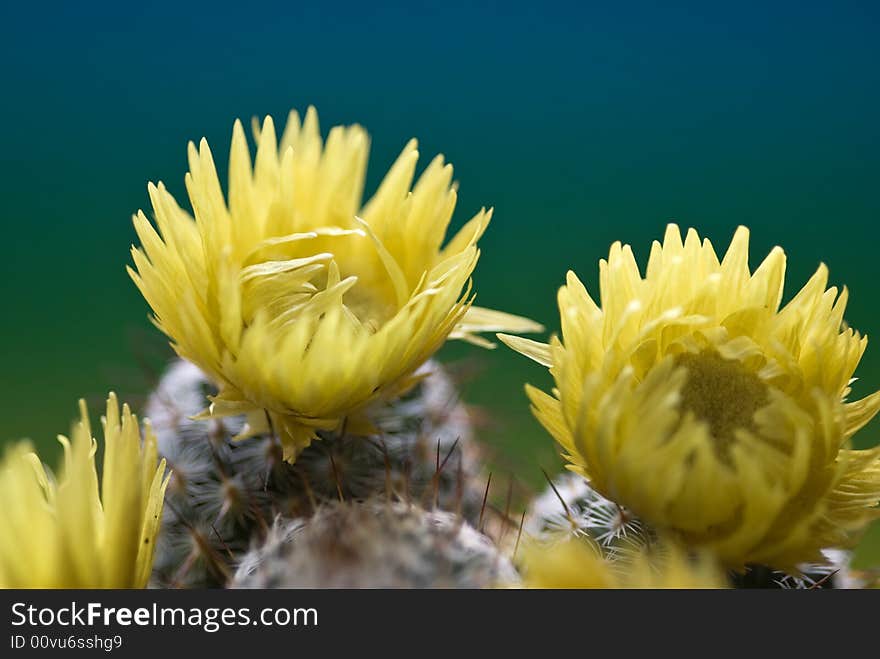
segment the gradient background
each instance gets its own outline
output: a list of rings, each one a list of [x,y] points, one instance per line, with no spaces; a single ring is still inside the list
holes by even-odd
[[[879,6],[870,2],[782,3],[535,3],[530,7],[438,3],[432,8],[332,4],[332,14],[319,3],[239,3],[230,11],[212,3],[148,3],[5,4],[0,10],[0,59],[3,63],[0,115],[0,197],[4,230],[0,245],[0,278],[4,300],[0,326],[2,426],[0,441],[30,436],[52,460],[55,434],[67,430],[78,397],[86,396],[95,412],[109,388],[138,403],[153,377],[142,363],[161,364],[163,340],[146,320],[147,307],[123,270],[134,235],[129,216],[147,204],[146,182],[161,180],[182,197],[186,142],[206,135],[223,163],[233,120],[317,105],[324,129],[338,123],[362,123],[373,137],[369,191],[409,137],[419,136],[424,162],[440,151],[455,165],[461,192],[456,225],[487,204],[497,209],[475,278],[481,304],[532,316],[557,330],[555,293],[570,266],[595,291],[598,261],[616,238],[631,243],[642,261],[669,219],[695,226],[722,250],[739,223],[752,227],[753,265],[776,243],[789,253],[788,296],[825,260],[835,283],[847,283],[853,292],[847,320],[870,334],[880,328],[877,286],[880,152]],[[503,348],[490,353],[453,345],[443,355],[478,367],[465,388],[468,400],[488,410],[486,435],[499,450],[498,462],[533,484],[541,480],[536,462],[552,470],[559,465],[552,442],[529,414],[521,383],[548,384],[545,370]],[[880,387],[880,347],[874,346],[863,359],[856,395]],[[879,429],[876,423],[862,433],[862,444],[874,444]]]

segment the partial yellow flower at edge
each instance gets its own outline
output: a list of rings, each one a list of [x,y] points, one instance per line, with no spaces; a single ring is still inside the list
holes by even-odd
[[[519,568],[523,576],[523,587],[533,589],[610,589],[618,587],[619,579],[611,564],[602,554],[601,549],[588,541],[574,538],[567,538],[556,542],[540,542],[536,540],[525,542],[520,551]]]
[[[293,111],[279,141],[271,117],[254,130],[258,148],[253,164],[241,123],[235,122],[230,153],[228,197],[224,197],[208,144],[190,145],[186,186],[195,217],[181,209],[162,184],[149,187],[156,229],[141,212],[133,219],[142,249],[131,248],[135,268],[128,271],[152,309],[156,325],[170,338],[177,354],[201,367],[221,388],[205,416],[248,415],[248,426],[242,436],[274,431],[281,439],[287,460],[291,460],[323,430],[370,426],[365,410],[370,404],[399,395],[414,384],[414,373],[450,336],[486,346],[480,331],[539,332],[541,326],[525,318],[474,307],[470,278],[479,256],[477,244],[493,213],[483,209],[444,245],[457,196],[450,166],[438,155],[413,184],[418,153],[415,140],[408,143],[372,198],[361,207],[369,140],[361,126],[333,127],[324,143],[314,109],[310,108],[303,121]]]
[[[111,392],[102,422],[104,432],[103,467],[100,485],[95,466],[97,443],[92,435],[85,403],[80,401],[80,421],[74,424],[70,439],[59,436],[65,452],[57,480],[45,469],[27,441],[19,442],[8,448],[0,467],[0,498],[10,504],[0,507],[0,588],[144,588],[149,580],[167,482],[164,460],[157,464],[156,438],[146,423],[142,442],[137,419],[125,404],[121,414],[116,396]]]
[[[617,559],[603,555],[602,550],[584,537],[569,537],[553,542],[530,541],[524,545],[520,565],[523,575],[523,587],[534,589],[717,589],[730,587],[730,583],[723,571],[708,553],[702,552],[692,555],[676,543],[664,540]]]
[[[822,548],[851,546],[869,521],[880,516],[880,448],[852,450],[848,440],[880,410],[880,392],[854,402],[847,401],[851,380],[868,340],[842,322],[848,293],[827,287],[828,269],[823,265],[792,300],[781,308],[786,256],[777,246],[753,273],[748,268],[748,230],[740,226],[724,258],[719,261],[710,243],[691,229],[683,243],[677,226],[669,225],[662,245],[655,241],[644,278],[629,247],[616,242],[600,265],[601,306],[596,304],[573,272],[558,293],[563,339],[552,338],[549,344],[500,335],[507,345],[549,368],[556,384],[550,395],[527,386],[535,415],[563,448],[571,469],[587,477],[598,492],[628,508],[653,528],[677,534],[686,544],[712,550],[728,567],[739,569],[752,562],[792,572],[799,563],[819,561]]]

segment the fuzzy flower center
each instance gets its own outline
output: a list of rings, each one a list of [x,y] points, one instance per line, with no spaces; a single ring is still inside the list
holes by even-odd
[[[681,410],[691,412],[699,419],[706,423],[719,451],[723,454],[735,438],[735,432],[740,429],[757,432],[754,416],[756,412],[768,402],[767,386],[753,373],[748,370],[738,361],[725,359],[715,352],[707,350],[699,353],[686,353],[676,357],[676,364],[687,369],[687,379],[681,391]]]

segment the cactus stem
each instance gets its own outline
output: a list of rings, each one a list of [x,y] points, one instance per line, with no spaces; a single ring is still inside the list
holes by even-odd
[[[216,388],[205,374],[187,361],[174,361],[146,405],[160,433],[160,451],[175,471],[153,573],[153,585],[169,587],[172,578],[183,587],[213,587],[225,585],[225,580],[214,578],[219,569],[207,564],[214,558],[230,568],[249,548],[264,543],[277,518],[306,521],[330,503],[351,505],[370,500],[378,507],[415,508],[420,514],[441,515],[451,530],[460,525],[465,534],[477,518],[481,485],[474,483],[483,453],[472,438],[470,421],[441,366],[429,363],[430,377],[400,399],[379,404],[370,410],[375,431],[353,430],[352,418],[342,422],[340,429],[320,432],[320,440],[304,450],[294,465],[284,461],[277,434],[282,431],[273,415],[267,417],[263,434],[239,441],[232,439],[246,429],[247,419],[238,415],[221,421],[193,417],[205,407]],[[214,549],[214,556],[200,551],[189,557],[200,537]],[[489,519],[485,525],[495,531],[494,520]],[[435,417],[449,420],[438,426]],[[410,524],[422,524],[412,517]]]

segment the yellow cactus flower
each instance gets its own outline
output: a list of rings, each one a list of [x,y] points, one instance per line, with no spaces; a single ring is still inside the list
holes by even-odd
[[[9,504],[0,507],[0,588],[144,588],[149,578],[167,483],[164,460],[157,465],[157,441],[147,423],[142,442],[137,420],[125,404],[121,414],[116,396],[111,393],[102,419],[104,439],[102,476],[99,483],[95,467],[96,442],[92,435],[85,403],[80,401],[80,421],[73,426],[70,439],[59,436],[65,454],[57,480],[45,469],[27,441],[19,442],[8,448],[0,467],[0,498]]]
[[[601,306],[597,306],[573,272],[558,294],[563,339],[552,338],[549,345],[514,337],[500,337],[512,348],[550,368],[556,386],[551,395],[527,386],[536,417],[563,447],[571,469],[584,475],[598,492],[624,506],[653,527],[674,531],[689,545],[711,548],[732,569],[751,562],[793,571],[798,563],[820,560],[821,548],[849,546],[868,521],[877,517],[880,494],[880,448],[851,450],[848,439],[880,409],[880,391],[855,402],[846,402],[852,376],[868,341],[842,322],[848,291],[828,288],[825,264],[782,309],[785,253],[775,247],[753,274],[748,268],[748,230],[740,226],[720,263],[710,243],[690,229],[683,244],[677,226],[669,225],[662,246],[655,241],[643,278],[629,246],[614,243],[607,261],[600,261]]]
[[[477,331],[539,331],[540,326],[526,319],[472,306],[470,279],[479,255],[477,244],[493,213],[483,209],[444,245],[444,237],[457,200],[451,167],[438,155],[412,186],[418,155],[415,140],[408,143],[370,201],[361,207],[369,140],[361,126],[334,127],[323,144],[315,110],[310,108],[303,121],[292,111],[279,143],[271,117],[253,128],[258,146],[253,166],[241,122],[234,125],[229,166],[228,200],[224,198],[208,143],[190,144],[186,185],[195,218],[180,208],[162,184],[148,186],[158,233],[141,211],[133,220],[143,249],[132,248],[135,268],[128,271],[152,308],[157,326],[170,338],[177,353],[202,368],[221,388],[205,416],[248,415],[248,427],[241,437],[273,431],[281,438],[287,460],[292,460],[322,430],[369,427],[363,411],[372,402],[397,396],[414,383],[413,372],[451,336],[485,345]]]
[[[523,587],[542,589],[717,589],[730,587],[729,581],[712,556],[706,552],[699,552],[692,556],[679,545],[668,540],[663,540],[618,558],[603,554],[600,548],[585,538],[568,537],[564,540],[550,543],[533,541],[525,544],[520,565],[523,575]]]

